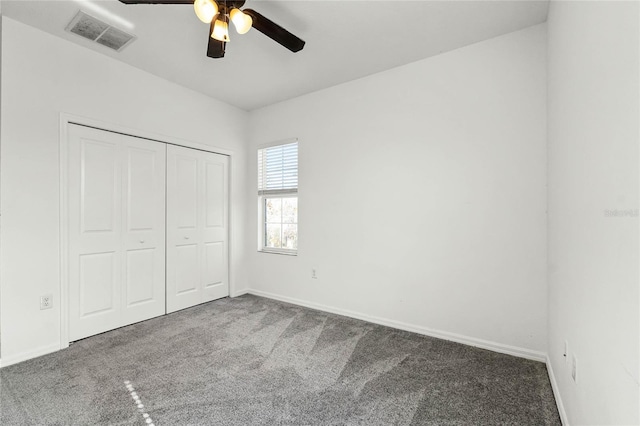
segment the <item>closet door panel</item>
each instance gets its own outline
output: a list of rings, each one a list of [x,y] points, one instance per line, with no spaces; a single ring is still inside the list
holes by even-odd
[[[119,229],[119,212],[120,204],[118,187],[120,180],[118,158],[118,145],[108,141],[103,141],[77,136],[78,145],[73,147],[80,150],[78,159],[74,158],[74,185],[80,185],[74,188],[80,194],[80,206],[81,226],[82,232],[85,236],[90,233],[98,233],[112,237]]]
[[[69,130],[68,173],[69,284],[69,333],[72,341],[118,327],[120,323],[122,281],[120,272],[121,266],[121,186],[120,147],[118,141],[104,135],[98,130],[72,125]]]
[[[69,286],[69,336],[71,341],[76,340],[165,313],[164,277],[165,227],[165,145],[158,143],[84,126],[70,125],[68,139],[68,174]]]
[[[227,251],[228,243],[227,239],[228,229],[228,157],[208,153],[202,157],[203,181],[203,202],[204,206],[203,217],[203,250],[204,264],[202,270],[202,281],[204,292],[204,300],[208,301],[227,296],[229,292],[228,279],[228,258]]]
[[[169,145],[167,153],[168,158],[167,167],[167,312],[173,312],[200,303],[201,297],[201,286],[199,280],[199,266],[201,262],[199,223],[198,211],[200,207],[198,193],[200,189],[197,151]]]
[[[156,271],[158,260],[158,256],[155,249],[138,249],[127,251],[126,260],[127,264],[125,268],[126,272],[126,282],[125,303],[128,308],[153,302],[157,295],[163,292],[164,288],[157,289]],[[161,313],[165,313],[163,308]]]
[[[175,249],[176,289],[175,294],[181,296],[189,293],[193,293],[199,291],[198,266],[198,244],[182,244],[180,245],[176,245]],[[199,299],[194,302],[197,303]]]
[[[117,301],[120,293],[118,276],[119,260],[115,252],[108,252],[104,253],[90,253],[79,255],[79,301],[80,317],[85,319],[92,316],[109,316],[115,313],[117,314],[118,305]]]
[[[166,144],[130,137],[124,137],[122,141],[123,163],[126,167],[123,171],[124,226],[123,243],[124,273],[122,325],[126,325],[164,314],[166,310],[165,303],[165,232]]]
[[[174,173],[173,179],[175,180],[175,192],[172,193],[175,204],[171,206],[175,217],[175,223],[178,229],[184,232],[189,230],[196,231],[198,224],[198,161],[189,151],[182,154],[176,154],[173,159],[174,165],[173,169]],[[176,147],[169,147],[173,150]]]
[[[172,312],[229,295],[227,246],[228,218],[228,157],[187,148],[172,146],[168,146],[167,189],[167,311]]]

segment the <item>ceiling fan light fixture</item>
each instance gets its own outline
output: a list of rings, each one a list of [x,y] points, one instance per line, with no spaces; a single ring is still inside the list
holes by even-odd
[[[230,13],[230,18],[239,34],[244,34],[248,32],[251,28],[253,23],[251,16],[247,15],[237,8],[233,8]]]
[[[218,7],[214,0],[194,0],[194,10],[197,16],[202,22],[207,23],[211,23],[214,18],[218,13]]]
[[[248,8],[240,10],[245,4],[246,0],[118,0],[123,4],[181,4],[193,6],[199,20],[209,24],[208,32],[207,57],[214,58],[224,58],[226,45],[230,41],[229,28],[229,22],[233,21],[239,34],[244,34],[253,27],[262,34],[294,53],[303,49],[306,42],[256,11]]]
[[[214,23],[214,27],[211,36],[214,39],[223,42],[230,42],[228,24],[228,19],[224,14],[220,14]]]

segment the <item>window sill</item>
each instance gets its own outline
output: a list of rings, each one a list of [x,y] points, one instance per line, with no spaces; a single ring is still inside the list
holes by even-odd
[[[291,256],[297,256],[297,251],[281,251],[275,250],[261,249],[263,250],[258,250],[258,253],[263,253],[280,255]]]

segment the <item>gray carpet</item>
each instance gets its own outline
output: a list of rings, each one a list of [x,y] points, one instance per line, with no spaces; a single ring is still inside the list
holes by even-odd
[[[539,363],[253,296],[247,295],[234,299],[223,299],[82,340],[65,350],[0,370],[0,425],[54,424],[171,425],[470,425],[477,424],[560,425],[545,365]]]

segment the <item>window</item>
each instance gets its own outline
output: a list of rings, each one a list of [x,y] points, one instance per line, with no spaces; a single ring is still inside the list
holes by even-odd
[[[274,252],[290,254],[296,254],[298,245],[298,198],[297,194],[298,182],[298,141],[266,147],[258,150],[258,197],[260,209],[260,250],[268,252]]]

